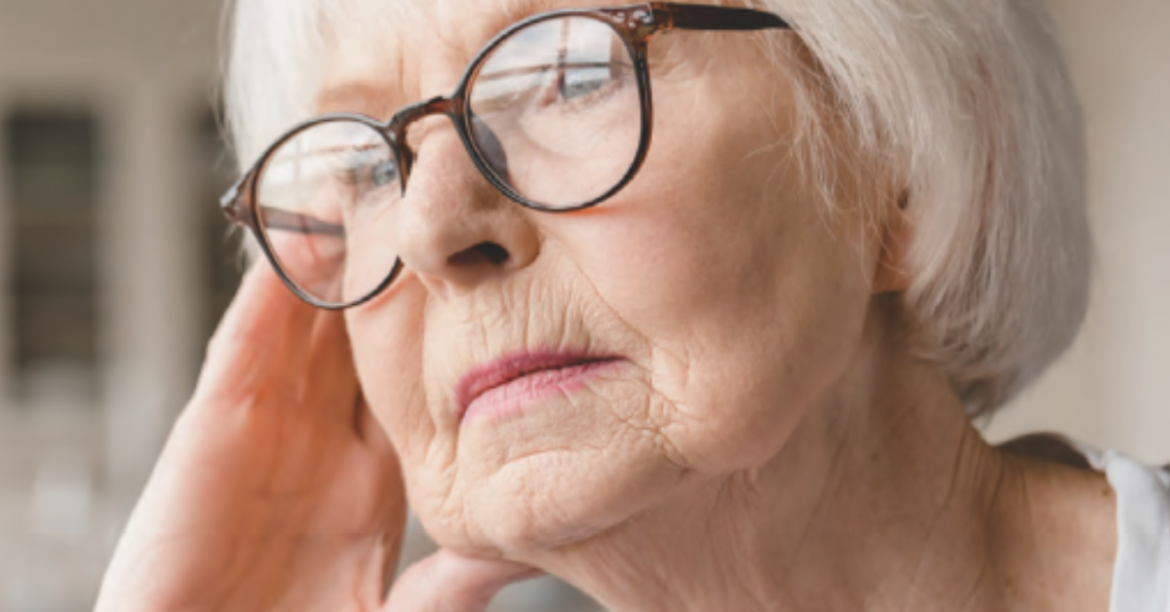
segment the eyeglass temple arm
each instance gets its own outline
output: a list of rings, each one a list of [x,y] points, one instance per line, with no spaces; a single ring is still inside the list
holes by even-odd
[[[657,21],[664,30],[676,29],[699,30],[748,31],[768,29],[791,29],[791,25],[776,14],[752,9],[732,7],[652,2],[650,5]]]
[[[306,234],[317,234],[338,237],[345,237],[344,226],[310,216],[281,209],[260,205],[263,212],[264,224],[268,229],[283,230]],[[254,225],[256,221],[248,209],[248,205],[244,196],[247,192],[253,173],[247,173],[221,197],[220,204],[225,214],[231,222],[248,226]]]
[[[247,196],[250,186],[255,171],[249,171],[242,176],[221,196],[220,201],[221,209],[231,224],[249,226],[255,222],[250,210],[249,198]]]
[[[345,238],[345,230],[342,225],[325,221],[312,216],[270,207],[262,207],[265,227],[274,230],[282,230],[305,234],[318,235],[324,235],[341,238]]]

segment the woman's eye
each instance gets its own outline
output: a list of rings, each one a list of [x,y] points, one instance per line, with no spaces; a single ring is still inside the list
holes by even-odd
[[[397,164],[391,160],[380,160],[376,161],[363,161],[347,164],[340,176],[342,182],[350,187],[366,191],[379,189],[397,181],[399,177]]]
[[[604,90],[612,79],[612,71],[608,66],[603,68],[571,69],[565,70],[559,80],[559,89],[558,94],[561,101],[566,102],[572,102],[580,100]]]
[[[385,160],[374,164],[370,171],[370,182],[373,188],[379,188],[391,184],[397,181],[399,176],[397,165],[394,161]]]

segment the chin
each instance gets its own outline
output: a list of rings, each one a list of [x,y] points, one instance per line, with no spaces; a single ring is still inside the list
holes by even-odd
[[[477,528],[494,547],[509,553],[521,555],[536,554],[576,544],[604,533],[659,504],[671,494],[683,479],[683,470],[660,457],[618,458],[606,455],[604,450],[567,453],[548,453],[515,462],[468,496]]]
[[[517,559],[582,542],[616,527],[668,498],[685,478],[687,472],[657,429],[646,422],[648,414],[662,414],[661,410],[650,410],[656,400],[640,382],[617,379],[594,385],[587,391],[549,399],[521,415],[465,423],[460,431],[454,469],[448,487],[430,487],[433,497],[411,500],[429,533],[442,545],[465,550],[501,552]],[[409,479],[421,484],[425,478]]]

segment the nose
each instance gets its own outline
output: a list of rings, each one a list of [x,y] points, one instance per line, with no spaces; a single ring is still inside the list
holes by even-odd
[[[536,259],[540,248],[539,233],[531,218],[533,213],[514,203],[492,186],[474,165],[454,128],[449,123],[441,127],[435,125],[417,146],[406,192],[395,223],[395,242],[399,249],[399,256],[406,270],[415,274],[433,295],[448,297],[467,291],[486,280],[526,267]]]

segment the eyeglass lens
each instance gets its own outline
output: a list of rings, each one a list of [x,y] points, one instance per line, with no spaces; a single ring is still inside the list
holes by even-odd
[[[593,19],[579,17],[544,20],[520,31],[496,48],[474,79],[470,93],[470,111],[475,122],[482,122],[499,142],[496,156],[488,153],[493,147],[477,141],[494,173],[519,194],[536,203],[553,208],[568,208],[591,202],[619,183],[634,161],[641,138],[641,103],[633,60],[624,42],[610,26]]]
[[[589,17],[561,16],[532,23],[499,42],[482,61],[467,88],[467,134],[481,163],[495,179],[531,205],[552,209],[569,209],[596,201],[622,182],[634,164],[641,143],[643,118],[638,80],[631,52],[619,34],[605,23]],[[288,279],[304,293],[323,304],[342,305],[363,300],[381,287],[399,259],[392,225],[403,190],[397,157],[387,138],[375,125],[339,118],[312,124],[286,138],[266,159],[256,179],[257,217],[272,255]]]

